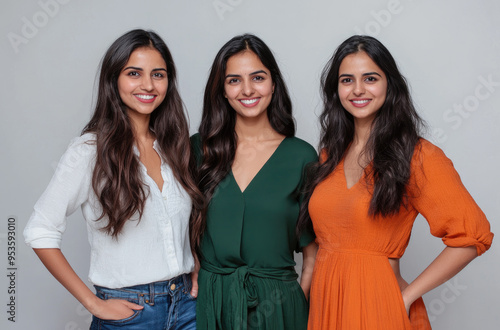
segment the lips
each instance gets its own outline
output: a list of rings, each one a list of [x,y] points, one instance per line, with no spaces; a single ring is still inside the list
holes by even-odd
[[[155,100],[157,96],[152,94],[135,94],[133,95],[137,98],[136,99],[143,103],[151,103]]]
[[[260,98],[252,98],[250,99],[240,99],[239,101],[243,106],[248,107],[252,107],[258,104],[260,100]]]
[[[354,100],[350,100],[351,104],[356,107],[360,107],[359,108],[363,107],[367,105],[371,102],[371,99],[352,99]]]

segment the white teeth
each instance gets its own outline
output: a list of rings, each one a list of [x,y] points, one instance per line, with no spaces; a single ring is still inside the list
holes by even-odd
[[[154,95],[146,95],[136,94],[138,95],[134,95],[137,97],[145,100],[149,100],[154,98]]]
[[[371,100],[353,100],[352,102],[356,104],[364,104],[369,102]]]
[[[258,98],[254,98],[256,99],[244,100],[239,100],[244,104],[249,105],[254,103],[257,102]]]

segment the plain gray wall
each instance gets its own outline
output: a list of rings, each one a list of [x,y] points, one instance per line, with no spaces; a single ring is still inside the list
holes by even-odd
[[[9,277],[0,275],[0,329],[87,329],[91,317],[68,292],[48,273],[22,238],[22,231],[32,211],[32,207],[47,185],[59,159],[72,137],[77,136],[91,115],[95,77],[100,59],[110,44],[126,31],[137,27],[155,30],[165,39],[173,54],[179,73],[180,91],[189,113],[192,133],[196,131],[200,119],[203,90],[211,63],[218,49],[234,35],[249,32],[259,35],[274,51],[291,93],[299,136],[316,146],[319,134],[317,117],[321,111],[319,92],[319,75],[324,65],[338,45],[350,35],[362,33],[376,36],[389,48],[410,83],[417,108],[429,124],[428,138],[441,147],[453,161],[466,186],[490,220],[493,232],[499,232],[500,203],[498,165],[500,161],[500,115],[498,109],[500,98],[500,2],[492,0],[421,1],[401,0],[327,1],[202,0],[194,1],[101,1],[51,0],[31,1],[3,0],[0,16],[1,45],[0,50],[3,77],[0,88],[1,102],[0,140],[1,146],[0,225],[0,264],[7,274],[7,223],[10,216],[15,216],[17,229],[16,282],[16,323],[7,321]],[[500,245],[495,241],[490,251],[474,261],[453,280],[424,296],[434,329],[499,329]],[[409,247],[402,261],[403,274],[407,280],[413,280],[444,247],[440,239],[431,236],[426,221],[418,217]],[[71,215],[62,250],[80,276],[86,280],[89,264],[89,252],[86,230],[81,213]]]

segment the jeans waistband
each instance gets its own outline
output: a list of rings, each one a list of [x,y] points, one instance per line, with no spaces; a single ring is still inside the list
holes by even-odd
[[[143,284],[134,286],[112,289],[95,285],[96,290],[106,293],[112,292],[119,292],[137,295],[142,297],[147,296],[147,302],[154,305],[154,299],[155,295],[173,294],[176,291],[184,288],[184,290],[190,290],[191,286],[191,279],[189,274],[183,274],[169,280],[163,281],[154,282],[147,284]]]

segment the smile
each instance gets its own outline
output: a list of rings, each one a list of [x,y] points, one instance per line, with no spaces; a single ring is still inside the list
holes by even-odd
[[[245,106],[250,107],[255,105],[259,102],[260,98],[255,98],[251,99],[240,99],[239,101]]]
[[[354,106],[358,107],[362,107],[366,105],[370,102],[371,102],[371,99],[364,99],[360,100],[350,100],[350,101]]]
[[[153,102],[156,97],[155,95],[147,94],[134,94],[135,97],[140,101],[144,103],[148,103]]]

